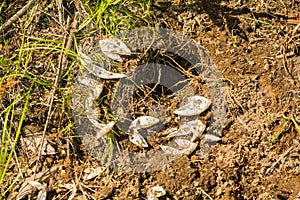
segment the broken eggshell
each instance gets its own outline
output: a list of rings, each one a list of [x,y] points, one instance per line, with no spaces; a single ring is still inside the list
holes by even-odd
[[[150,200],[158,200],[159,197],[162,197],[166,195],[166,191],[160,186],[153,186],[147,193],[147,199]]]
[[[176,155],[188,155],[192,153],[197,147],[198,143],[197,142],[195,143],[196,142],[191,142],[187,149],[179,149],[172,147],[163,145],[159,147],[167,154]],[[187,140],[188,141],[190,142],[191,141]],[[178,140],[177,142],[179,142]]]
[[[98,77],[98,78],[105,79],[120,79],[126,77],[126,75],[124,74],[110,72],[106,70],[97,64],[95,64],[95,61],[94,61],[88,56],[81,52],[78,52],[79,56],[81,57],[80,60],[81,63],[89,72],[90,73]]]
[[[112,129],[115,124],[115,121],[110,121],[109,123],[105,124],[97,123],[99,124],[98,127],[99,127],[97,133],[96,138],[99,139],[104,136],[108,134],[111,129]]]
[[[194,145],[192,144],[196,144],[190,141],[191,140],[181,139],[174,139],[174,141],[180,148],[181,149],[187,149],[191,147],[192,146]]]
[[[215,135],[209,134],[204,134],[204,140],[207,141],[213,141],[211,142],[215,141],[216,142],[221,140],[221,138]]]
[[[168,129],[165,134],[167,135],[167,138],[171,138],[177,136],[178,132],[178,128],[174,127],[169,129]]]
[[[101,166],[103,167],[92,168],[88,168],[84,170],[84,174],[83,179],[86,180],[90,180],[94,178],[99,174],[105,170],[105,167]]]
[[[188,103],[178,109],[173,112],[176,114],[182,116],[191,116],[198,115],[205,111],[211,104],[211,101],[208,99],[202,96],[190,96],[192,97],[188,97]]]
[[[101,93],[103,89],[103,84],[102,84],[99,82],[93,79],[88,77],[83,77],[79,76],[78,75],[77,80],[79,83],[91,88],[93,88],[92,93],[93,93],[93,97],[97,98]]]
[[[203,121],[199,120],[194,120],[185,123],[181,125],[177,132],[175,136],[183,136],[187,135],[192,134],[192,138],[191,141],[195,141],[196,139],[200,137],[200,136],[204,131],[206,127],[206,125],[201,122]]]
[[[136,132],[131,135],[129,137],[130,142],[131,142],[139,147],[143,148],[147,148],[148,147],[148,143],[146,141],[139,133]]]
[[[121,62],[122,62],[122,57],[121,59],[120,55],[130,55],[131,53],[130,49],[127,47],[125,43],[124,43],[120,40],[116,38],[107,38],[109,39],[99,40],[100,49],[104,54],[104,55],[113,60],[115,60]]]
[[[193,142],[189,140],[179,139],[174,139],[175,143],[177,143],[179,147],[184,148],[184,150],[188,151],[185,154],[189,155],[190,154],[197,148],[198,142]]]
[[[137,118],[133,121],[132,122],[129,127],[129,129],[133,129],[137,130],[143,128],[148,128],[156,124],[160,121],[159,119],[151,116],[141,116]]]
[[[88,56],[80,51],[78,51],[79,59],[81,64],[85,67],[86,67],[91,64],[93,63],[92,59]]]
[[[126,75],[125,74],[115,73],[108,71],[102,68],[98,65],[94,64],[90,64],[89,67],[86,67],[89,72],[102,79],[108,80],[113,79],[120,79],[126,77]]]

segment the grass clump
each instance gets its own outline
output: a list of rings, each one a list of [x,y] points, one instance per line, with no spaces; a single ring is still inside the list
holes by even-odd
[[[102,1],[86,1],[84,4],[89,14],[89,16],[79,25],[78,29],[79,31],[90,25],[93,23],[92,30],[84,33],[89,34],[99,31],[108,35],[113,36],[121,31],[125,31],[137,26],[138,23],[144,23],[149,25],[149,18],[151,18],[150,9],[151,5],[153,5],[153,2],[149,0],[140,0],[136,1],[128,0],[124,1],[120,0],[106,0]]]
[[[140,0],[136,1],[128,0],[104,0],[92,1],[82,0],[84,10],[78,10],[81,17],[78,21],[75,34],[71,45],[67,46],[69,28],[64,20],[70,15],[72,7],[68,7],[66,2],[64,9],[71,9],[59,16],[55,10],[58,2],[50,2],[50,5],[35,4],[8,29],[0,33],[0,87],[0,186],[0,199],[5,198],[22,176],[26,177],[24,166],[31,166],[34,164],[17,161],[21,153],[17,150],[22,148],[19,139],[24,135],[22,131],[25,125],[37,126],[39,130],[44,128],[44,132],[48,135],[55,132],[55,140],[63,144],[66,140],[70,141],[74,134],[74,126],[72,119],[71,99],[72,95],[72,85],[78,68],[76,64],[78,55],[74,52],[80,48],[76,45],[81,43],[84,38],[97,35],[107,35],[111,37],[119,32],[128,30],[139,25],[143,26],[149,24],[148,19],[151,18],[150,9],[153,2],[149,0]],[[10,4],[5,1],[0,4],[0,13],[3,17],[6,12],[10,11]],[[110,144],[117,144],[117,131],[112,129],[108,136]],[[105,111],[103,120],[106,122],[114,119],[109,112],[109,108],[103,108],[103,105],[98,105]],[[49,110],[50,94],[54,94],[53,107]],[[0,26],[9,19],[3,20],[0,16]],[[48,129],[45,123],[50,115]],[[65,63],[61,60],[64,55]],[[57,82],[53,81],[59,77]]]
[[[4,183],[6,174],[9,167],[11,167],[11,162],[21,131],[22,126],[25,119],[26,113],[28,106],[31,92],[33,84],[32,84],[27,92],[22,96],[17,98],[8,106],[0,113],[0,116],[4,116],[4,120],[2,126],[1,136],[0,151],[0,185],[4,185],[3,189],[4,188],[10,188],[16,180],[12,182],[8,182]],[[21,101],[24,101],[24,103],[20,118],[18,120],[18,116],[15,115],[15,105]],[[17,130],[14,129],[14,122],[18,121]],[[8,190],[1,191],[2,198]]]

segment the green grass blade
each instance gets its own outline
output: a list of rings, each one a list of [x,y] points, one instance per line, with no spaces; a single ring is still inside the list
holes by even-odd
[[[25,118],[27,109],[29,102],[30,95],[34,82],[33,82],[30,87],[28,92],[25,94],[26,98],[24,107],[22,111],[21,117],[17,129],[13,143],[8,156],[5,162],[4,168],[2,168],[2,173],[0,177],[0,185],[2,185],[4,178],[4,177],[9,166],[10,162],[12,158],[13,153],[15,149],[16,145],[18,141],[19,136],[21,132],[22,125]],[[12,120],[11,118],[11,124],[12,122],[13,118]],[[3,125],[5,126],[7,123]],[[7,142],[10,143],[10,141]]]

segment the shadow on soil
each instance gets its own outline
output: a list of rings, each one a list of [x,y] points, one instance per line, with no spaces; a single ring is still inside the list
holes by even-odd
[[[222,0],[202,0],[196,3],[187,5],[183,3],[178,4],[180,5],[173,6],[173,10],[178,10],[180,14],[184,11],[187,11],[193,13],[201,14],[206,13],[213,22],[214,25],[218,26],[221,30],[226,29],[231,33],[240,37],[246,41],[248,41],[247,35],[240,26],[241,20],[240,22],[239,16],[248,14],[252,14],[254,20],[258,20],[261,18],[266,18],[270,20],[285,20],[289,18],[283,15],[277,14],[270,12],[254,12],[246,6],[241,8],[233,8],[226,5],[222,5]],[[160,4],[162,10],[167,9],[173,5],[169,3],[164,3]]]

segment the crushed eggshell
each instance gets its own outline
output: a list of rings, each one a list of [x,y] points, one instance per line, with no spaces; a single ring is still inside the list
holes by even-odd
[[[118,62],[122,62],[122,57],[121,59],[120,55],[130,55],[131,53],[130,49],[127,47],[125,43],[124,43],[120,40],[116,38],[109,38],[107,39],[99,40],[99,43],[101,51],[105,54],[104,55],[113,60],[120,61]]]
[[[221,139],[221,138],[215,135],[209,134],[205,134],[204,137],[205,140],[208,141],[220,141]]]
[[[148,143],[146,141],[139,133],[136,132],[131,135],[129,137],[130,142],[131,142],[136,145],[140,147],[144,147],[144,148],[148,147]]]
[[[158,200],[159,197],[162,197],[166,195],[166,192],[163,187],[159,186],[153,186],[149,191],[148,189],[147,195],[147,199],[150,200]]]
[[[95,168],[88,168],[84,170],[84,174],[85,173],[83,177],[84,180],[90,180],[94,178],[99,174],[106,168],[104,167],[99,167]]]
[[[88,70],[88,72],[98,77],[98,78],[105,79],[120,79],[125,77],[128,75],[118,73],[114,73],[106,70],[98,64],[97,64],[88,56],[81,52],[78,52],[79,56],[81,57],[80,60],[81,64]],[[82,80],[86,83],[88,81]]]
[[[188,98],[188,103],[178,109],[173,112],[176,114],[182,116],[193,116],[198,115],[205,111],[211,104],[211,101],[208,99],[202,96],[192,96]]]
[[[151,116],[141,116],[137,118],[133,121],[132,122],[129,127],[129,129],[135,129],[135,130],[143,128],[148,128],[156,124],[160,121],[159,119]]]

